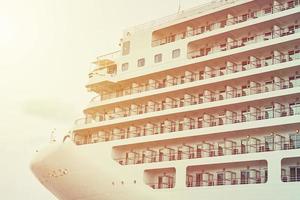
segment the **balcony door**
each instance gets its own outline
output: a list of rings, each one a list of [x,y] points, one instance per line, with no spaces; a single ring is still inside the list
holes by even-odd
[[[224,183],[224,173],[223,172],[219,172],[218,174],[217,172],[217,185],[223,185]]]
[[[290,181],[294,182],[295,181],[300,181],[300,166],[295,166],[297,167],[290,167]]]
[[[196,186],[201,186],[203,182],[203,174],[201,173],[197,173],[196,176]]]
[[[290,111],[290,115],[299,115],[300,113],[300,102],[295,102],[297,103],[293,103],[289,104]]]
[[[290,135],[290,145],[292,149],[294,148],[298,149],[296,148],[300,148],[300,135],[298,134],[294,134]]]
[[[248,184],[249,182],[250,175],[249,171],[241,171],[241,175],[240,178],[241,176],[240,184]]]

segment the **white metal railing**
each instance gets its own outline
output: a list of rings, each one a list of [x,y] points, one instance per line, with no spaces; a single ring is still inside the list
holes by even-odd
[[[159,19],[153,20],[149,22],[135,26],[132,27],[127,29],[128,32],[132,32],[133,33],[138,31],[156,27],[167,23],[171,21],[184,19],[185,18],[192,16],[196,14],[199,14],[208,10],[209,8],[209,10],[223,6],[228,4],[232,4],[242,0],[214,0],[209,3],[203,4],[199,6],[189,9],[185,11],[181,11]]]
[[[109,110],[102,114],[98,113],[93,117],[87,117],[87,119],[82,121],[77,121],[78,123],[81,122],[89,123],[105,121],[110,120],[138,115],[164,110],[172,109],[189,106],[191,105],[202,104],[229,99],[236,98],[258,94],[265,93],[273,91],[282,90],[295,87],[299,87],[300,83],[296,82],[287,81],[281,80],[281,81],[264,84],[256,86],[252,86],[245,89],[233,89],[225,91],[222,93],[216,93],[212,92],[208,95],[202,95],[200,100],[199,98],[199,94],[191,94],[189,98],[177,97],[179,98],[173,99],[171,97],[170,102],[163,101],[161,102],[154,102],[152,107],[147,104],[134,105],[135,108],[127,107],[123,107],[118,110],[120,111]]]

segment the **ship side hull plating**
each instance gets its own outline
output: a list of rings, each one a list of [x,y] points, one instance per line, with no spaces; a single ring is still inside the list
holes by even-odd
[[[174,187],[176,188],[155,190],[144,183],[143,173],[147,168],[151,168],[151,164],[147,164],[133,167],[129,166],[122,166],[111,159],[111,148],[109,144],[98,144],[82,146],[76,146],[70,143],[65,144],[51,144],[46,149],[39,151],[31,164],[31,169],[40,182],[59,199],[64,200],[120,200],[153,200],[170,199],[177,200],[188,199],[193,200],[202,199],[217,200],[221,199],[230,200],[240,199],[249,200],[255,199],[274,200],[280,200],[284,199],[295,200],[299,198],[299,186],[297,182],[283,183],[280,179],[269,181],[263,184],[255,184],[190,188],[179,184]],[[273,152],[271,157],[268,158],[268,168],[273,169],[280,168],[280,164],[281,158],[286,157],[284,152]],[[291,157],[300,155],[300,149],[298,150],[292,150],[288,153]],[[186,162],[192,162],[183,160],[182,164],[176,163],[177,169],[184,169]],[[237,155],[234,160],[244,160],[243,155]],[[261,156],[256,156],[253,158],[263,157],[267,158],[266,153],[261,153]],[[192,163],[202,163],[197,158]],[[165,163],[158,163],[162,168]],[[246,160],[252,159],[248,155]]]

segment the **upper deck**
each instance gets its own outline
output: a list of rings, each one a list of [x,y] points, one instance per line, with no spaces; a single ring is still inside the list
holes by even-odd
[[[120,41],[121,50],[103,55],[97,57],[95,62],[92,63],[96,65],[89,74],[89,81],[87,85],[88,88],[98,88],[102,86],[107,87],[109,83],[113,84],[125,77],[132,72],[138,70],[145,65],[156,64],[156,62],[150,63],[148,57],[153,55],[154,44],[166,37],[169,37],[169,33],[165,36],[159,36],[161,31],[170,30],[174,29],[173,25],[184,23],[191,20],[213,14],[213,13],[224,9],[230,7],[236,6],[238,1],[240,4],[248,2],[249,0],[223,0],[219,1],[213,1],[210,3],[195,7],[187,10],[181,11],[175,14],[132,27],[125,30],[122,38]],[[154,51],[165,51],[164,49],[158,50],[162,47],[157,47]],[[207,11],[207,7],[210,7],[209,12]]]
[[[171,68],[178,68],[194,62],[199,62],[196,59],[191,62],[191,58],[196,58],[201,45],[204,41],[208,45],[223,38],[228,38],[224,43],[228,43],[230,47],[235,43],[239,43],[239,32],[247,34],[247,32],[257,32],[257,26],[279,28],[292,19],[297,18],[300,11],[299,6],[299,0],[290,1],[282,0],[274,1],[268,0],[264,1],[250,0],[224,0],[197,7],[157,20],[131,28],[127,29],[124,33],[123,37],[120,41],[121,50],[97,58],[96,65],[91,73],[87,87],[92,91],[99,92],[104,91],[108,92],[118,89],[123,81],[137,79],[159,72],[168,70]],[[222,44],[217,44],[215,48],[219,48]]]

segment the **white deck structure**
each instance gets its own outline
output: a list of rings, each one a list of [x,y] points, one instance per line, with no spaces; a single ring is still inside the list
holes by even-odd
[[[96,94],[84,111],[85,117],[75,121],[73,132],[62,144],[54,143],[38,153],[32,162],[31,168],[41,183],[61,200],[167,200],[230,199],[299,200],[300,181],[300,0],[222,0],[189,10],[126,30],[120,42],[121,50],[96,58],[95,67],[89,74],[87,89]]]

